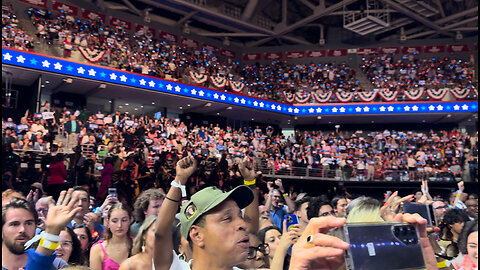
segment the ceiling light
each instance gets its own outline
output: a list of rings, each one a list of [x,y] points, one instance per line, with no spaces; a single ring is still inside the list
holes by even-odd
[[[127,106],[129,106],[129,104],[127,103],[124,104]]]
[[[71,78],[64,78],[63,81],[67,83],[72,83],[73,81],[73,79]]]
[[[106,84],[103,83],[99,85],[99,88],[102,89],[106,88]]]
[[[233,108],[230,106],[225,109],[227,110],[231,110]]]
[[[425,121],[427,120],[422,120],[423,123],[427,122]]]
[[[186,105],[189,107],[192,105],[188,104]]]
[[[319,120],[323,118],[321,116],[317,116],[318,121]]]
[[[134,110],[138,110],[138,108],[134,108]]]
[[[209,103],[207,103],[206,102],[205,107],[210,107],[212,105],[209,101]]]
[[[122,108],[124,107],[120,105],[117,107]]]
[[[373,119],[371,122],[372,123],[374,123]]]
[[[45,87],[46,86],[42,84],[41,87]]]
[[[254,121],[254,118],[250,119],[253,121]]]
[[[445,117],[449,118],[453,115],[449,114],[446,114],[448,115]]]
[[[179,107],[180,110],[184,109],[182,108],[184,107]]]
[[[152,105],[155,105],[155,102],[152,102]]]
[[[219,111],[218,113],[217,111],[217,115],[220,115]]]
[[[299,118],[296,116],[295,115],[294,120],[297,120]]]
[[[333,122],[330,121],[327,123],[331,124]]]
[[[112,101],[110,100],[107,102],[112,103]]]
[[[142,105],[139,107],[143,108],[145,106]]]
[[[47,80],[44,82],[47,84],[51,83]]]

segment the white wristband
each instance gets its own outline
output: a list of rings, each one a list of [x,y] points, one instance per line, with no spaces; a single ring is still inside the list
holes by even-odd
[[[174,179],[171,183],[171,186],[173,186],[181,189],[182,195],[182,197],[186,197],[187,193],[186,194],[186,189],[185,185],[182,185],[177,182]]]
[[[44,231],[39,234],[33,237],[32,239],[25,243],[24,248],[25,246],[25,250],[29,248],[33,243],[41,239],[42,238],[49,241],[49,242],[53,242],[58,243],[60,240],[60,236],[47,233]]]

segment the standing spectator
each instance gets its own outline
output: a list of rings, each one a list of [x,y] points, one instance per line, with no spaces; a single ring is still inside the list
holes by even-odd
[[[282,182],[281,178],[274,181],[276,182],[267,182],[267,186],[269,191],[265,205],[270,212],[270,216],[272,219],[274,224],[281,229],[284,216],[286,214],[292,213],[295,209],[295,205],[283,188]],[[282,196],[283,197],[287,205],[281,204],[282,200]],[[274,189],[274,183],[279,189]]]
[[[447,212],[448,206],[443,199],[439,198],[440,199],[434,199],[432,205],[432,206],[434,210],[434,214],[439,225],[441,223],[446,212]]]
[[[53,196],[53,198],[58,198],[61,191],[67,188],[66,180],[68,176],[66,170],[64,162],[64,158],[63,154],[59,153],[53,158],[53,160],[48,166],[48,176],[49,174],[47,185],[48,183],[47,190],[49,191],[49,195]]]
[[[346,217],[346,210],[348,206],[348,202],[346,198],[344,197],[337,196],[332,199],[331,204],[333,206],[335,213],[337,217]]]
[[[67,134],[67,144],[66,148],[69,149],[73,149],[78,143],[78,133],[79,135],[81,129],[80,124],[80,122],[76,120],[76,116],[74,115],[70,115],[70,120],[65,123],[64,126],[64,130]]]
[[[109,156],[104,159],[104,166],[101,172],[100,182],[101,182],[99,189],[96,195],[96,199],[98,200],[102,200],[105,198],[107,190],[111,185],[111,180],[114,172],[113,165],[113,158]]]
[[[149,215],[144,221],[142,225],[138,231],[138,235],[136,236],[133,244],[132,253],[133,256],[124,261],[120,266],[119,270],[152,269],[152,261],[154,241],[154,232],[155,226],[153,226],[157,217],[156,215]]]
[[[135,223],[132,224],[130,228],[132,236],[136,237],[139,229],[143,223],[146,218],[151,215],[157,215],[160,208],[165,198],[165,194],[162,190],[158,189],[151,188],[142,192],[137,198],[134,204],[134,211]]]

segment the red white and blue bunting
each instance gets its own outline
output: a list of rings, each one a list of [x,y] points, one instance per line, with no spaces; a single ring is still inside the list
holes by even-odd
[[[284,91],[283,93],[285,100],[289,103],[294,103],[295,99],[295,95],[291,93],[288,93]]]
[[[412,89],[406,90],[403,91],[405,95],[409,100],[413,100],[414,101],[418,100],[422,97],[424,93],[424,89],[420,88],[416,88]]]
[[[470,92],[470,89],[466,88],[462,88],[464,89],[457,87],[453,88],[455,89],[450,89],[450,93],[457,99],[463,99],[467,97]]]
[[[396,100],[396,99],[398,95],[398,91],[393,91],[387,88],[382,88],[384,89],[380,89],[379,94],[384,101],[389,102]]]
[[[338,89],[336,94],[335,94],[337,99],[341,102],[345,102],[343,103],[350,102],[354,97],[354,92],[346,92],[346,91],[342,89]]]
[[[217,88],[224,88],[226,86],[227,82],[226,78],[225,77],[217,76],[210,76],[210,82]]]
[[[201,84],[207,81],[208,77],[208,75],[195,72],[196,71],[189,71],[189,75],[195,83],[200,84]]]
[[[295,95],[295,101],[298,103],[303,104],[309,101],[311,97],[311,94],[308,92],[296,92]]]
[[[245,87],[245,83],[237,81],[228,81],[231,89],[235,92],[240,93],[243,89]]]
[[[369,91],[365,91],[357,92],[359,99],[363,102],[370,102],[374,100],[376,98],[378,90],[376,89],[373,90],[368,92]]]
[[[332,91],[324,92],[323,91],[319,93],[312,93],[312,95],[315,101],[319,103],[327,103],[330,99],[332,95]]]
[[[102,59],[104,54],[105,54],[105,51],[93,49],[93,50],[88,49],[90,48],[84,48],[80,46],[78,48],[83,57],[89,61],[89,62],[94,63],[98,62]]]
[[[427,89],[427,91],[426,91],[429,97],[435,100],[442,100],[445,96],[447,94],[448,90],[447,88],[442,88],[440,89]]]

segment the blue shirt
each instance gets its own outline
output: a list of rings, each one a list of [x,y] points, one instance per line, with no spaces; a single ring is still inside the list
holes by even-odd
[[[282,230],[283,224],[284,215],[288,214],[287,213],[287,207],[286,205],[282,206],[284,207],[278,208],[274,211],[272,210],[268,211],[270,212],[270,216],[273,221],[273,224]]]

